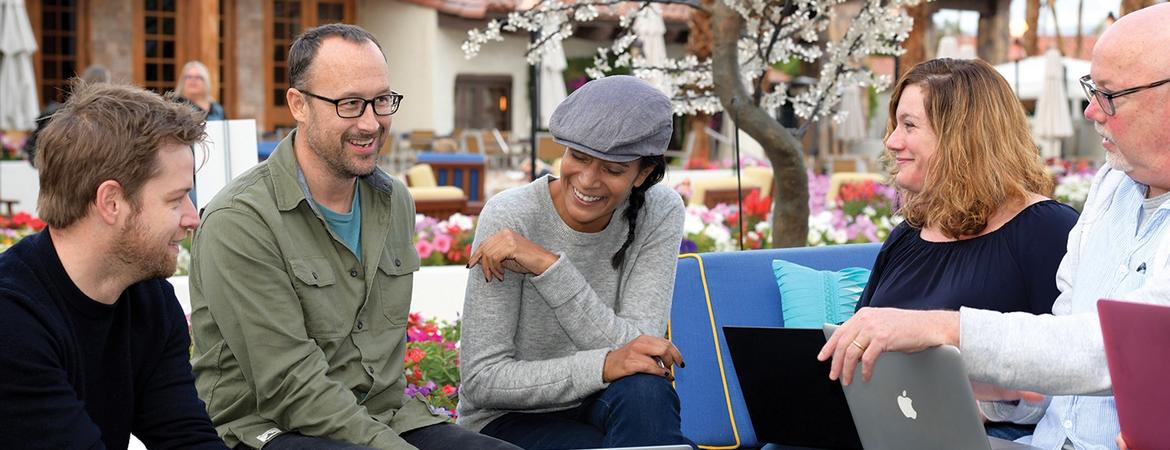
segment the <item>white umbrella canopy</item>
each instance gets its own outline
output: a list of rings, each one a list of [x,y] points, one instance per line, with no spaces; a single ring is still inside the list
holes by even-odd
[[[568,67],[561,41],[553,39],[546,43],[540,66],[540,111],[542,127],[547,128],[552,115],[557,106],[567,97],[566,87],[564,81],[563,72]],[[543,33],[555,33],[556,28],[546,29]]]
[[[1040,92],[1043,88],[1044,82],[1043,78],[1046,59],[1044,55],[1039,55],[1022,59],[1017,62],[1009,62],[1001,64],[995,66],[996,70],[1005,78],[1010,86],[1017,90],[1017,97],[1023,100],[1032,99],[1038,99]],[[1090,73],[1090,61],[1064,57],[1061,62],[1066,69],[1066,80],[1065,84],[1067,95],[1070,99],[1083,100],[1083,92],[1077,80],[1082,76]],[[1019,82],[1016,78],[1018,68]]]
[[[1037,100],[1036,112],[1032,126],[1034,137],[1040,145],[1041,156],[1045,158],[1056,158],[1061,156],[1061,139],[1071,136],[1074,132],[1069,105],[1069,100],[1065,83],[1065,72],[1060,53],[1054,48],[1050,48],[1045,55],[1045,67],[1044,84]]]
[[[39,113],[35,76],[31,55],[37,50],[36,40],[26,12],[24,0],[0,0],[0,130],[30,130],[35,128],[35,119]]]
[[[642,56],[645,66],[654,67],[662,67],[668,59],[664,37],[666,29],[659,5],[653,4],[639,12],[634,24],[634,30],[641,45]],[[664,73],[660,70],[642,70],[638,75],[670,97],[673,93],[671,92]]]

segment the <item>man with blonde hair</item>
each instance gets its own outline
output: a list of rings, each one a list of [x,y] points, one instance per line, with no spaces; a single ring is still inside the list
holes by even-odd
[[[190,342],[186,320],[171,285],[164,280],[175,271],[179,243],[200,223],[187,194],[191,190],[195,163],[191,145],[203,139],[202,119],[188,108],[141,89],[122,85],[78,82],[71,97],[39,138],[37,160],[40,173],[39,213],[48,227],[0,254],[0,398],[0,443],[6,448],[126,448],[131,432],[151,448],[224,449],[196,393],[188,355]]]
[[[964,307],[960,312],[934,311],[906,311],[889,308],[864,308],[834,334],[820,354],[821,359],[834,358],[830,376],[851,383],[855,367],[860,360],[863,378],[869,379],[876,360],[883,351],[914,351],[941,344],[959,345],[972,379],[981,383],[979,391],[985,399],[999,401],[980,404],[985,414],[992,419],[1038,424],[1034,435],[1023,440],[1042,448],[1113,448],[1119,427],[1099,324],[1096,315],[1096,301],[1102,297],[1170,305],[1170,142],[1170,29],[1170,4],[1158,4],[1127,15],[1108,28],[1094,46],[1091,73],[1080,80],[1090,102],[1084,113],[1102,136],[1107,162],[1094,178],[1085,207],[1068,240],[1068,250],[1056,275],[1060,294],[1053,306],[1053,315],[993,312]],[[1051,395],[1038,403],[1020,401],[1021,393],[1014,390],[1034,391]]]

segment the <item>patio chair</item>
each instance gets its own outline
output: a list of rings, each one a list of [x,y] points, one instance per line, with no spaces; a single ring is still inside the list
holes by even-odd
[[[468,200],[462,189],[452,186],[439,186],[434,172],[429,164],[418,164],[407,170],[406,175],[408,187],[415,202],[416,213],[440,219],[444,219],[455,213],[461,213],[466,209]]]

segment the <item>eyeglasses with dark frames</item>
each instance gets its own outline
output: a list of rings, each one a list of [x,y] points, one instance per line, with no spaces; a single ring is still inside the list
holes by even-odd
[[[1081,85],[1085,93],[1087,99],[1096,99],[1099,106],[1107,115],[1112,116],[1117,112],[1112,99],[1157,87],[1170,82],[1170,78],[1144,85],[1111,92],[1100,89],[1096,87],[1090,75],[1084,75],[1079,80]]]
[[[404,96],[404,95],[391,91],[391,93],[374,97],[370,99],[366,99],[358,97],[349,97],[338,99],[334,99],[315,94],[305,90],[298,89],[298,91],[308,96],[322,100],[335,105],[337,115],[341,118],[354,118],[361,117],[365,112],[367,105],[373,105],[375,115],[382,116],[388,116],[392,115],[397,111]]]

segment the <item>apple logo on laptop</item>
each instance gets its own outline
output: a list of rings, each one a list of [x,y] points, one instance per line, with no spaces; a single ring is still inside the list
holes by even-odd
[[[917,413],[912,404],[913,400],[907,396],[906,390],[903,390],[901,395],[897,397],[897,404],[902,414],[909,419],[917,419]]]

